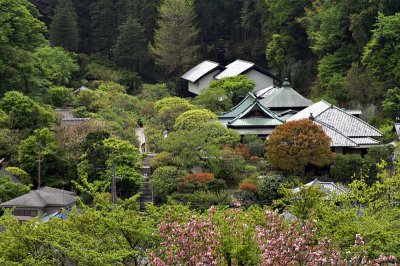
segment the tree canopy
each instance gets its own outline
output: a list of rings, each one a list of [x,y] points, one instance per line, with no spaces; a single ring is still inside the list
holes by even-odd
[[[330,150],[330,139],[325,133],[321,127],[317,125],[309,119],[302,119],[304,120],[291,121],[277,127],[268,138],[266,148],[266,156],[269,162],[274,166],[293,173],[303,174],[305,166],[309,165],[322,166],[329,164],[332,160],[335,154]]]

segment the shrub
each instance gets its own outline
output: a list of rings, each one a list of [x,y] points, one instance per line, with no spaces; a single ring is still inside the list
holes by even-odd
[[[270,204],[275,200],[279,199],[281,196],[279,192],[278,191],[282,185],[283,185],[286,180],[286,178],[282,176],[278,175],[274,175],[270,176],[265,176],[262,180],[259,189],[259,195],[260,201],[261,201],[266,204]]]
[[[360,177],[360,170],[362,169],[364,162],[361,156],[352,154],[344,155],[338,154],[335,159],[333,164],[330,169],[330,175],[334,182],[338,182],[349,183],[353,177],[357,179]]]
[[[193,193],[198,190],[207,190],[207,187],[205,183],[202,183],[190,181],[191,182],[186,183],[182,183],[178,184],[178,189],[179,193]]]
[[[17,167],[7,167],[4,169],[19,179],[24,183],[26,184],[30,184],[32,183],[32,179],[30,175],[25,171]]]
[[[178,190],[178,185],[182,182],[185,172],[175,167],[171,166],[163,166],[156,169],[152,175],[151,182],[156,202],[165,202],[168,195]]]
[[[265,153],[265,145],[262,139],[261,139],[256,135],[245,135],[243,139],[243,141],[246,145],[250,152],[251,156],[263,157]]]
[[[214,179],[214,174],[210,173],[193,173],[195,174],[190,174],[185,176],[183,182],[184,183],[193,182],[206,183]]]
[[[185,204],[191,203],[191,206],[197,209],[201,210],[205,210],[214,205],[230,205],[230,196],[226,191],[214,192],[203,190],[198,190],[193,193],[188,194],[176,193],[172,195],[172,198],[177,200]]]
[[[64,87],[58,86],[56,87],[52,87],[48,90],[48,94],[50,103],[57,107],[61,107],[69,103],[69,104],[73,102],[73,97],[72,90]]]
[[[239,188],[241,190],[245,190],[255,193],[253,194],[258,194],[259,192],[259,190],[256,184],[253,184],[255,183],[245,181],[245,182],[240,183]]]
[[[150,166],[152,171],[154,171],[158,168],[164,166],[174,166],[172,154],[167,152],[162,152],[158,154],[152,159]]]
[[[207,182],[207,186],[208,190],[214,192],[218,192],[226,189],[227,188],[226,181],[222,179],[212,179],[211,181]]]

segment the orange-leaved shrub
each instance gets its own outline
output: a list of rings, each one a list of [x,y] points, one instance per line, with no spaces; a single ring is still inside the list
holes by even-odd
[[[214,174],[210,173],[195,173],[193,174],[189,174],[184,177],[183,182],[184,183],[186,184],[190,182],[206,183],[214,179]]]
[[[241,183],[240,182],[239,189],[242,190],[246,190],[252,192],[256,194],[258,194],[259,190],[257,185],[252,182],[245,181]]]

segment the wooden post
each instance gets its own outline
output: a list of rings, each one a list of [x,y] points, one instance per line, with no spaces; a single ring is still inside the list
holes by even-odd
[[[41,161],[42,163],[41,156],[40,152],[39,150],[38,157],[38,161],[37,159],[38,165],[38,188],[42,187],[41,186]]]

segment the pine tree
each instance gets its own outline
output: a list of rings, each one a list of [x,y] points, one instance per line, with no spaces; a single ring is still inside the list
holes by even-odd
[[[193,0],[165,0],[160,7],[160,18],[158,21],[159,28],[155,31],[154,45],[150,46],[150,50],[156,58],[156,62],[164,68],[168,74],[176,75],[180,74],[185,70],[192,66],[197,60],[197,52],[199,47],[196,42],[199,32],[194,22],[196,16],[194,10]]]
[[[60,46],[69,51],[76,51],[78,47],[79,41],[78,29],[77,22],[77,17],[76,13],[75,8],[71,0],[59,0],[56,6],[53,19],[50,28],[50,41],[53,46]]]
[[[143,27],[134,17],[130,17],[119,27],[119,34],[116,43],[114,52],[118,63],[122,66],[132,70],[138,71],[139,65],[142,59],[146,53],[146,43],[145,32]]]
[[[114,4],[112,0],[99,0],[92,3],[90,7],[92,39],[91,42],[94,52],[98,52],[108,54],[110,55],[112,47],[115,43],[117,32],[117,13],[116,15]]]

